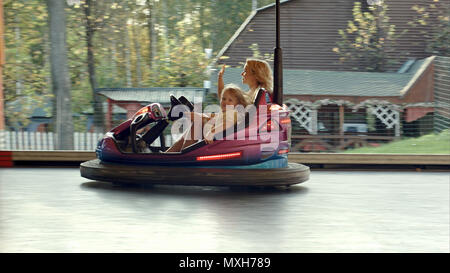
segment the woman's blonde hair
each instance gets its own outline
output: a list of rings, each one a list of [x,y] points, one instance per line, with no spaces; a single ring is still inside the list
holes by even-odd
[[[237,98],[238,104],[239,105],[246,107],[248,103],[244,96],[244,94],[240,87],[234,84],[227,84],[223,89],[221,95],[221,101],[223,96],[226,92],[230,92],[233,96]]]
[[[259,85],[267,91],[271,93],[273,92],[273,75],[272,70],[270,66],[266,61],[258,59],[250,58],[249,57],[246,61],[247,66],[254,75]]]

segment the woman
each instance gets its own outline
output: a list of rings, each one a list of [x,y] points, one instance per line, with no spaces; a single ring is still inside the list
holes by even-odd
[[[262,89],[267,92],[270,98],[270,101],[272,101],[273,95],[273,76],[272,70],[270,66],[266,61],[263,60],[248,58],[244,67],[244,70],[241,74],[243,83],[249,86],[249,91],[245,92],[245,94],[249,104],[253,104],[259,89]],[[223,75],[225,71],[225,66],[224,64],[218,74],[218,95],[220,99],[221,93],[224,87]]]

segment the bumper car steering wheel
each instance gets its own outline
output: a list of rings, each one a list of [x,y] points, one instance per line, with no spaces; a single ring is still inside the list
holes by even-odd
[[[133,152],[136,153],[138,152],[137,143],[141,140],[141,136],[136,134],[136,131],[141,127],[147,124],[152,121],[147,112],[137,116],[132,122],[130,126],[130,132],[131,144]]]

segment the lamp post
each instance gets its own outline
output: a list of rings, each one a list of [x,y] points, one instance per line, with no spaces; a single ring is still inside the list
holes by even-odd
[[[5,55],[4,34],[4,30],[3,9],[3,0],[0,0],[0,148],[1,148],[3,141],[3,132],[5,129],[4,105],[3,83],[2,75],[5,62]]]
[[[280,1],[276,0],[276,45],[274,51],[274,88],[273,93],[274,91],[274,102],[282,106],[283,100],[283,80],[282,75],[283,77],[282,62],[282,50],[280,46]]]

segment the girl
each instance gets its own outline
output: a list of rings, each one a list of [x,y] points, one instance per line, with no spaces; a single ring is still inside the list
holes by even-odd
[[[242,90],[237,85],[229,84],[222,89],[221,96],[220,105],[222,112],[209,114],[203,114],[194,112],[190,112],[187,116],[191,119],[192,123],[191,127],[184,133],[181,138],[172,145],[166,152],[180,152],[185,148],[197,142],[194,136],[196,126],[201,126],[204,138],[206,143],[209,144],[213,143],[214,135],[224,131],[238,122],[238,112],[234,109],[237,105],[241,105],[245,108],[247,105],[247,101]],[[200,123],[194,123],[195,117],[196,115],[198,119],[203,121]],[[233,106],[229,108],[227,112],[227,106]]]
[[[269,96],[268,100],[272,101],[273,95],[273,76],[272,70],[270,66],[266,61],[263,60],[248,58],[244,67],[244,70],[241,74],[243,83],[249,86],[249,91],[245,93],[248,105],[254,103],[254,101],[259,89],[262,89],[267,92]],[[225,71],[225,65],[223,65],[218,75],[218,95],[220,99],[221,93],[224,87],[223,75]]]

